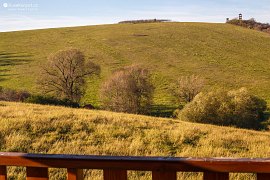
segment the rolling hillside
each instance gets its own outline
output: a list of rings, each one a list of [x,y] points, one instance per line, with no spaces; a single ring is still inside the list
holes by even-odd
[[[36,105],[20,103],[0,102],[0,151],[39,153],[66,154],[76,154],[138,156],[167,156],[190,157],[263,157],[265,158],[270,156],[270,133],[266,132],[238,129],[230,127],[224,127],[184,122],[179,120],[159,118],[102,111],[92,110],[75,109],[60,107]],[[9,172],[13,179],[23,179],[23,169],[17,168],[18,169],[11,168]],[[138,177],[144,177],[141,179],[149,179],[149,173],[131,173],[131,179],[138,179]],[[57,172],[51,169],[51,175],[55,180],[63,179],[63,171]],[[233,179],[251,179],[252,175],[246,175],[232,174]],[[88,172],[88,180],[92,176],[96,179],[101,179],[101,172]],[[201,174],[187,174],[182,179],[197,179]]]
[[[89,87],[85,96],[83,102],[91,103],[95,105],[99,105],[98,96],[99,84],[110,75],[112,71],[120,67],[134,63],[139,63],[149,68],[153,73],[153,81],[156,87],[155,96],[155,104],[160,105],[173,105],[172,98],[168,90],[170,83],[177,79],[181,75],[189,75],[194,74],[199,75],[205,78],[207,82],[207,89],[214,87],[223,87],[236,88],[244,86],[248,88],[254,93],[270,102],[270,38],[269,34],[243,28],[227,24],[189,23],[154,23],[150,24],[123,24],[92,26],[52,29],[0,33],[0,86],[8,87],[18,89],[25,89],[35,93],[40,91],[36,88],[35,81],[39,71],[39,66],[45,62],[48,55],[62,49],[69,47],[75,47],[80,49],[85,53],[86,57],[101,65],[102,72],[100,77],[96,77],[88,82]]]

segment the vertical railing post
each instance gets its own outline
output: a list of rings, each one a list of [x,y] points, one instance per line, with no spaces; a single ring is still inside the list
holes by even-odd
[[[67,170],[68,172],[67,176],[67,180],[83,180],[83,169],[75,169],[71,168]]]
[[[207,172],[204,172],[203,176],[203,180],[229,180],[229,173],[215,172],[209,171],[205,171]]]
[[[153,171],[152,174],[152,180],[176,180],[177,178],[177,173],[174,171]]]
[[[127,180],[127,171],[125,170],[117,170],[105,169],[103,170],[104,180]]]
[[[48,174],[48,168],[32,167],[27,167],[26,171],[27,173],[26,172],[27,176],[26,174],[26,180],[47,180],[49,179]]]
[[[0,166],[0,180],[7,180],[7,167],[5,166]]]

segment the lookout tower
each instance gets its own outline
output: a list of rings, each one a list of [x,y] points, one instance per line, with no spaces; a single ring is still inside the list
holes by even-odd
[[[239,20],[242,21],[242,14],[240,12],[239,16]]]

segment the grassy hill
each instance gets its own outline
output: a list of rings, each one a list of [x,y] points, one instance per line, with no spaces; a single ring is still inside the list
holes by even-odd
[[[189,75],[194,74],[199,75],[205,78],[207,82],[207,89],[214,87],[223,87],[236,88],[244,86],[248,88],[254,93],[264,98],[270,103],[270,38],[269,34],[243,28],[227,24],[189,23],[152,23],[150,24],[123,24],[77,27],[0,33],[0,85],[6,87],[18,89],[26,89],[32,92],[39,92],[39,88],[36,88],[35,81],[39,71],[39,66],[45,62],[49,54],[68,47],[75,47],[80,49],[85,53],[86,57],[101,65],[102,71],[101,76],[88,81],[89,88],[83,102],[91,103],[97,105],[99,104],[98,90],[101,82],[109,76],[117,68],[134,63],[139,63],[149,68],[153,73],[153,81],[156,87],[154,99],[156,105],[172,105],[172,98],[168,91],[169,84],[182,75]]]
[[[79,154],[106,155],[158,156],[199,157],[270,157],[270,132],[264,132],[209,125],[198,124],[185,122],[172,119],[156,118],[144,116],[93,110],[73,109],[69,108],[16,103],[4,102],[0,102],[0,151],[26,152],[33,153],[56,153]],[[13,169],[9,172],[16,179],[20,179],[24,176],[23,169]],[[130,173],[132,179],[138,179],[139,176],[149,180],[149,173]],[[62,175],[63,171],[59,172],[52,170],[51,175],[55,180],[63,179]],[[88,171],[88,177],[95,176],[95,179],[100,179],[101,175],[99,171]],[[235,179],[250,179],[253,175],[233,175]],[[198,179],[201,174],[185,174],[184,178]]]

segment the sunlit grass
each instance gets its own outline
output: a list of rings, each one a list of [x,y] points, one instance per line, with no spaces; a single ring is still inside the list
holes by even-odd
[[[214,87],[219,87],[238,88],[243,86],[248,88],[254,93],[270,101],[270,63],[269,59],[270,55],[270,38],[269,34],[243,28],[227,24],[189,23],[153,23],[149,24],[123,24],[77,27],[27,31],[4,33],[0,33],[0,70],[0,85],[12,88],[29,90],[32,92],[37,92],[41,91],[35,86],[35,80],[38,75],[40,65],[45,63],[48,55],[66,47],[75,47],[81,49],[85,54],[87,58],[101,65],[102,72],[100,77],[88,81],[88,90],[82,102],[100,105],[98,92],[100,87],[100,83],[110,76],[111,72],[120,67],[134,63],[138,63],[147,66],[153,73],[153,81],[156,87],[154,98],[156,105],[174,105],[172,99],[169,89],[170,84],[180,76],[194,74],[199,75],[206,79],[207,89]],[[145,36],[137,36],[142,33]],[[8,62],[5,65],[1,62]]]
[[[250,158],[261,157],[270,157],[270,132],[265,132],[209,125],[190,123],[172,119],[157,118],[145,116],[127,114],[93,110],[74,109],[61,107],[35,105],[18,103],[0,102],[0,150],[4,151],[36,153],[71,154],[104,155],[139,156],[162,156],[185,157],[246,157]],[[24,177],[19,169],[15,174],[14,170],[10,172],[15,178]],[[93,176],[98,180],[102,177],[101,172],[92,172]],[[52,173],[50,174],[56,179],[63,177],[63,173]],[[143,174],[131,173],[132,179]],[[245,179],[246,176],[241,176],[237,175],[234,179]],[[196,179],[197,175],[187,175],[192,179]],[[149,174],[145,174],[144,179],[149,179]]]

